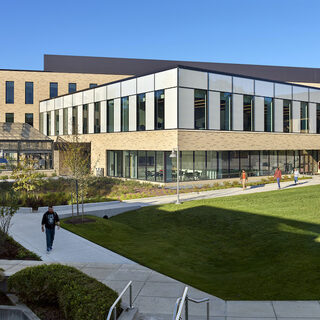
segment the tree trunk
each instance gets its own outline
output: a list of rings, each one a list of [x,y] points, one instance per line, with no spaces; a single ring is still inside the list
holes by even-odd
[[[74,217],[73,204],[73,195],[71,191],[71,198],[72,212],[72,222],[74,222]]]
[[[83,224],[84,214],[84,209],[83,196],[83,191],[81,195],[82,201],[82,222]]]
[[[78,180],[74,181],[76,182],[76,197],[77,211],[77,216],[79,216],[79,192],[78,188],[79,190],[78,184]]]

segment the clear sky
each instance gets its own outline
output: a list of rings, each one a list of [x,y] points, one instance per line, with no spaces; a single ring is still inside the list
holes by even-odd
[[[149,1],[129,0],[76,0],[0,0],[0,68],[23,69],[43,69],[43,54],[56,54],[115,57],[161,59],[275,65],[309,67],[320,67],[320,0],[173,0]]]

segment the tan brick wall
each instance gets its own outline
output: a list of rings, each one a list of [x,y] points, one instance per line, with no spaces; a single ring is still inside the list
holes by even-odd
[[[77,90],[88,88],[90,83],[97,83],[98,85],[126,78],[129,76],[123,75],[88,74],[74,73],[60,73],[36,71],[24,71],[0,70],[0,122],[5,122],[5,113],[14,113],[14,122],[25,122],[25,113],[34,113],[34,127],[38,129],[39,127],[39,101],[49,98],[49,92],[50,82],[58,82],[58,95],[62,95],[68,93],[68,83],[77,83]],[[25,82],[34,82],[34,104],[25,104]],[[6,81],[14,81],[14,104],[5,104],[6,90]]]

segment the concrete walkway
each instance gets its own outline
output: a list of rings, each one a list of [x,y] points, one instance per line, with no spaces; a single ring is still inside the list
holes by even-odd
[[[45,241],[45,235],[41,232],[40,225],[42,212],[34,213],[26,213],[22,210],[13,217],[13,223],[10,233],[14,239],[30,250],[40,255],[44,263],[56,262],[74,265],[81,270],[103,282],[119,293],[129,280],[134,280],[134,299],[143,319],[171,319],[176,299],[182,295],[184,284],[142,266],[63,229],[57,230],[53,252],[46,254]],[[259,320],[272,319],[310,319],[320,319],[320,305],[318,301],[289,301],[277,302],[265,301],[261,302],[257,301],[240,302],[236,301],[226,301],[192,288],[189,295],[193,298],[199,298],[210,297],[210,313],[214,320],[226,319]],[[111,214],[131,210],[138,207],[171,203],[176,202],[176,195],[159,197],[139,199],[120,202],[88,204],[85,211],[93,213],[96,211],[100,214],[105,213]],[[270,184],[260,187],[250,188],[244,191],[239,188],[234,188],[195,193],[181,194],[181,201],[188,201],[268,191],[277,190],[277,184]],[[0,268],[4,269],[9,273],[13,273],[28,265],[39,264],[39,262],[16,261],[0,260]],[[299,185],[295,186],[290,182],[282,182],[282,188],[287,189],[320,184],[320,177],[315,177],[311,180],[301,181]],[[190,319],[203,319],[205,314],[205,306],[190,304]],[[70,215],[70,206],[56,208],[62,217]]]

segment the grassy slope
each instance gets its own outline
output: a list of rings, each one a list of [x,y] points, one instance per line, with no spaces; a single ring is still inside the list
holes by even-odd
[[[320,224],[320,202],[319,198],[320,186],[313,186],[303,188],[224,198],[188,202],[179,206],[171,205],[144,208],[137,211],[123,214],[108,220],[98,219],[96,223],[72,226],[63,224],[64,227],[108,248],[151,268],[203,290],[225,299],[320,299],[320,293]]]

